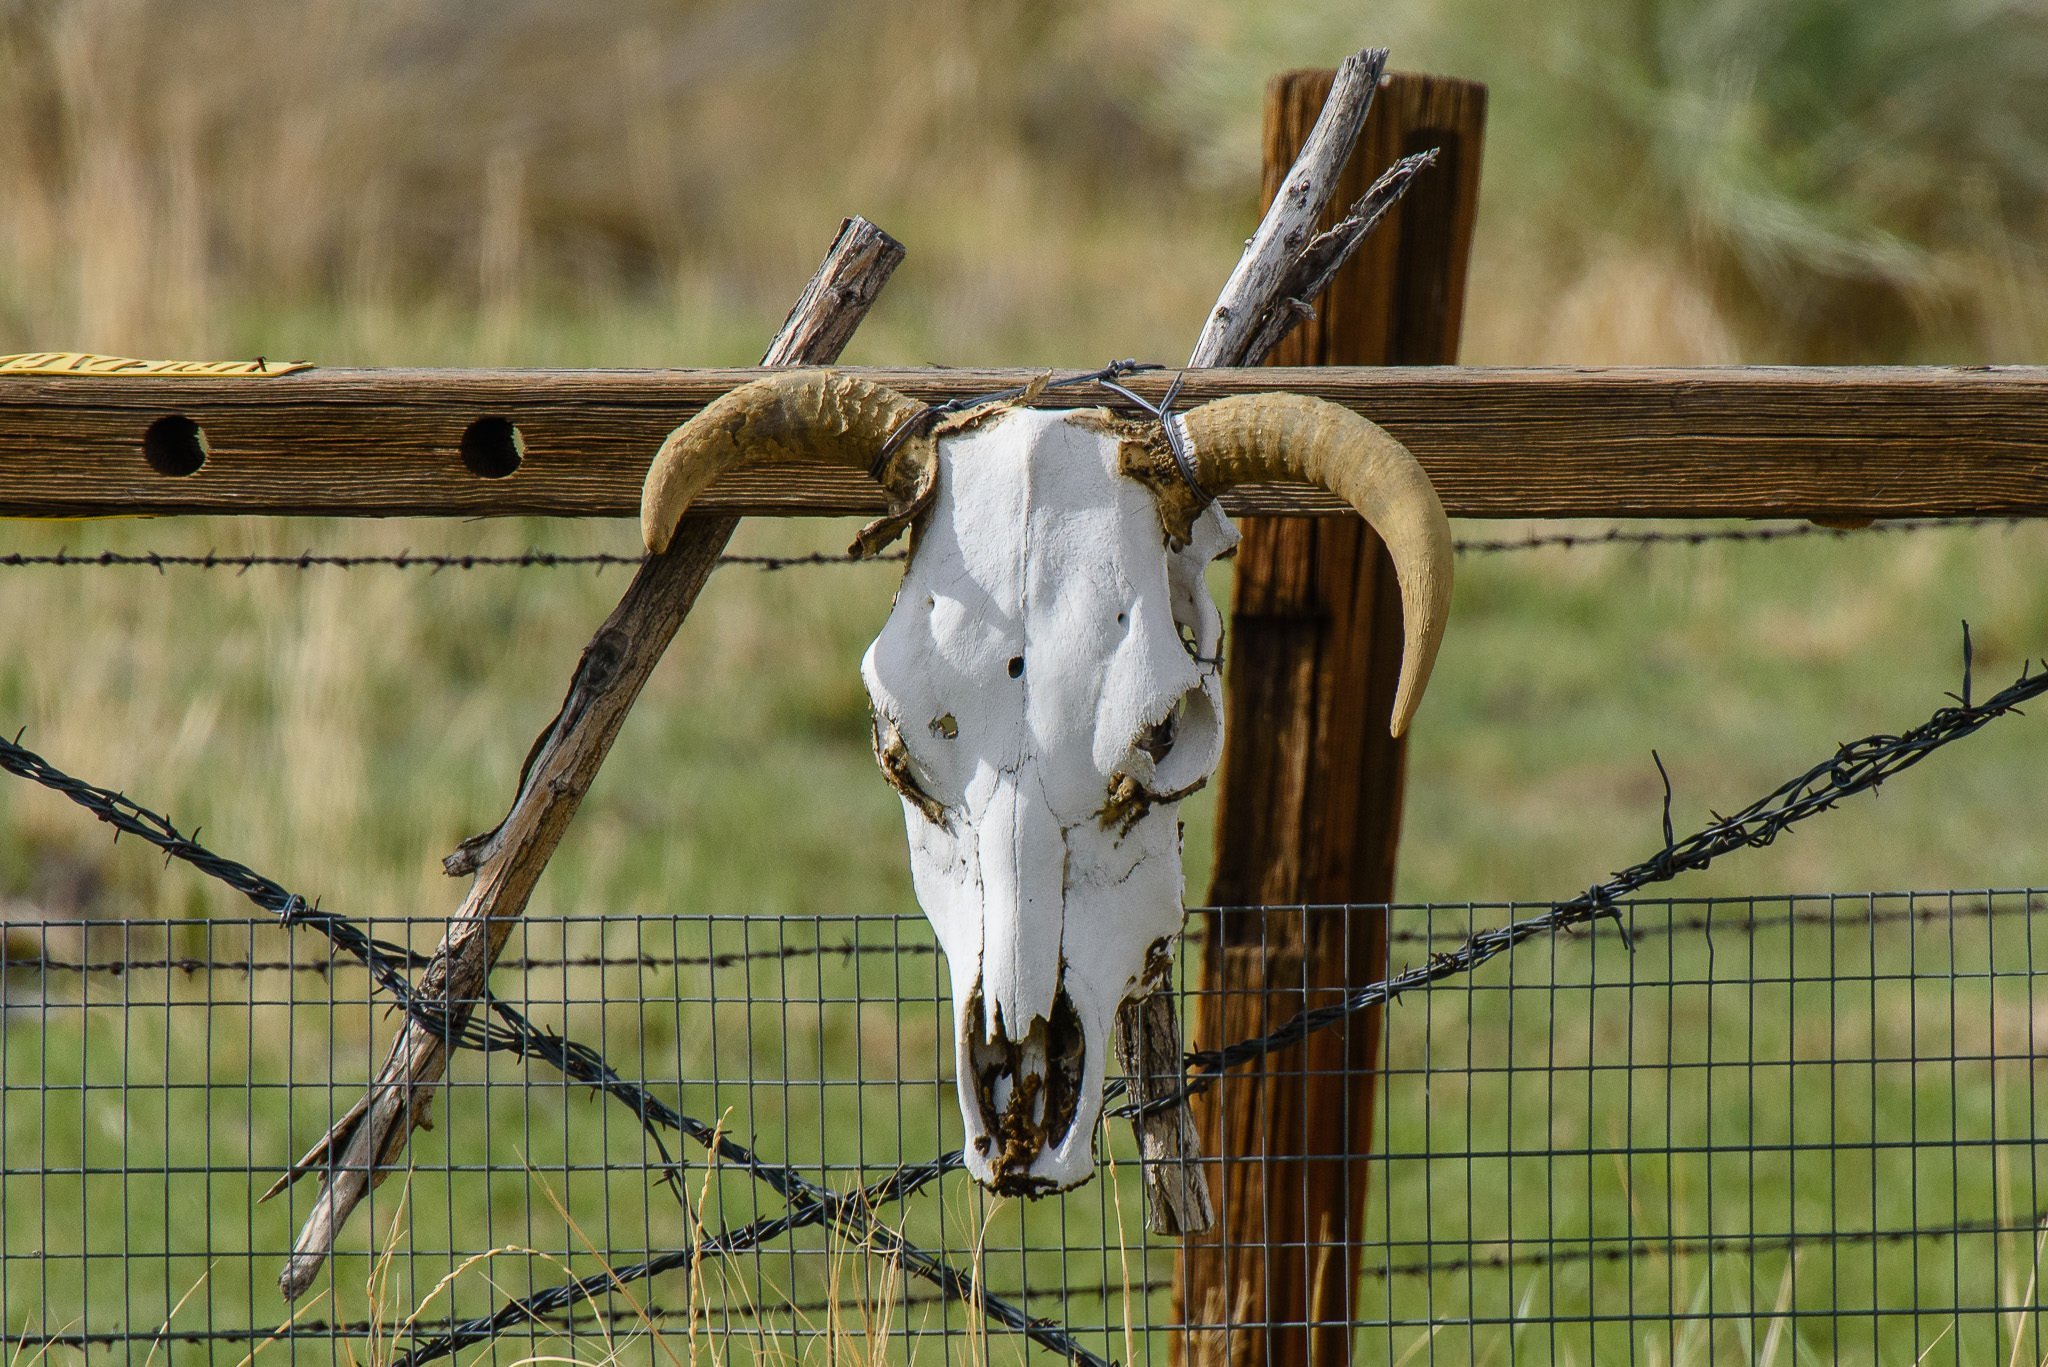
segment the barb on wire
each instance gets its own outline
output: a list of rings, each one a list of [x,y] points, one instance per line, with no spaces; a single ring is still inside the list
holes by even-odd
[[[314,930],[339,949],[360,961],[405,1014],[452,1046],[484,1053],[506,1053],[546,1063],[572,1079],[599,1088],[627,1104],[639,1117],[661,1159],[662,1170],[673,1178],[677,1166],[659,1130],[675,1129],[696,1138],[713,1133],[709,1127],[673,1111],[615,1072],[594,1050],[536,1026],[516,1010],[488,995],[484,999],[497,1021],[457,1021],[440,1003],[421,998],[401,969],[422,967],[427,960],[406,947],[373,937],[348,918],[320,907],[241,863],[216,854],[179,830],[168,817],[145,808],[122,795],[69,776],[19,745],[0,738],[0,769],[32,780],[71,799],[122,834],[130,834],[163,850],[168,859],[185,862],[233,889],[277,917],[281,926]],[[276,1194],[303,1170],[293,1167],[265,1197]],[[743,1152],[737,1148],[720,1156],[739,1163]]]
[[[1007,1297],[979,1288],[973,1278],[912,1244],[873,1217],[874,1206],[906,1198],[943,1175],[965,1166],[957,1149],[933,1161],[897,1170],[875,1183],[841,1194],[807,1184],[811,1197],[782,1213],[625,1267],[605,1270],[504,1303],[494,1313],[455,1325],[396,1359],[393,1367],[418,1367],[518,1326],[559,1313],[583,1301],[669,1271],[686,1269],[705,1256],[738,1254],[801,1228],[827,1221],[940,1290],[948,1300],[957,1301],[1085,1367],[1112,1367],[1051,1318],[1032,1316]]]
[[[1720,817],[1683,841],[1668,842],[1656,854],[1542,913],[1473,934],[1454,950],[1433,955],[1423,965],[1354,991],[1338,1003],[1302,1011],[1272,1032],[1219,1049],[1190,1052],[1185,1060],[1192,1075],[1180,1087],[1144,1103],[1116,1108],[1111,1115],[1150,1114],[1211,1086],[1221,1073],[1276,1052],[1414,989],[1473,970],[1531,938],[1606,919],[1623,926],[1619,900],[1638,889],[1708,865],[1734,850],[1766,846],[1799,822],[1832,808],[1845,798],[1876,787],[1935,752],[2048,691],[2048,669],[2033,675],[2028,667],[2017,681],[1980,705],[1942,706],[1925,722],[1899,735],[1877,734],[1840,746],[1834,755],[1727,818]],[[1113,1083],[1106,1092],[1121,1095],[1126,1085]]]
[[[1838,527],[1809,522],[1752,526],[1636,529],[1616,525],[1596,532],[1533,533],[1517,538],[1459,539],[1455,544],[1456,552],[1467,555],[1509,553],[1549,549],[1585,549],[1606,546],[1698,546],[1715,543],[1758,543],[1819,537],[1838,541],[1876,535],[2018,526],[2029,519],[2007,516],[1971,516],[1954,518],[1914,518],[1872,522],[1866,527]]]
[[[510,1006],[486,995],[492,1018],[457,1029],[440,1005],[419,999],[402,970],[420,962],[407,948],[377,940],[351,921],[313,905],[251,869],[207,850],[165,818],[123,796],[68,776],[17,743],[0,741],[0,768],[60,792],[99,818],[232,886],[289,926],[313,929],[362,962],[405,1012],[460,1047],[546,1061],[573,1080],[587,1082],[631,1107],[659,1148],[658,1127],[685,1134],[716,1157],[769,1186],[786,1203],[784,1213],[623,1269],[613,1270],[509,1302],[492,1315],[466,1322],[416,1347],[398,1361],[414,1367],[610,1288],[714,1255],[740,1251],[807,1225],[829,1223],[954,1299],[1087,1367],[1108,1367],[1059,1325],[978,1288],[974,1280],[876,1220],[875,1204],[903,1199],[961,1165],[957,1151],[844,1194],[810,1181],[790,1167],[770,1163],[712,1126],[676,1111],[618,1075],[595,1050],[535,1026]],[[1736,813],[1676,842],[1667,816],[1664,846],[1650,858],[1539,914],[1474,934],[1451,952],[1432,954],[1424,965],[1349,994],[1336,1004],[1303,1011],[1269,1034],[1186,1056],[1191,1075],[1172,1093],[1112,1113],[1133,1115],[1165,1108],[1208,1086],[1224,1071],[1275,1052],[1411,990],[1476,968],[1528,939],[1605,918],[1621,923],[1621,899],[1640,888],[1701,867],[1737,849],[1767,845],[1792,826],[1882,782],[2048,690],[2048,674],[2029,673],[1981,704],[1972,703],[1968,646],[1960,702],[1900,735],[1877,734],[1838,748],[1834,755]],[[662,1170],[673,1179],[676,1167],[662,1148]]]

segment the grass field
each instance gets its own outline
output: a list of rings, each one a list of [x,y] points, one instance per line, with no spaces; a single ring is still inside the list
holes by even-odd
[[[1523,952],[1508,967],[1405,1004],[1391,1015],[1364,1259],[1357,1332],[1362,1353],[1482,1361],[2037,1361],[2039,1316],[1984,1308],[2034,1305],[2041,1180],[2035,937],[2041,901],[2005,896],[1974,904],[1900,899],[1645,905],[1631,913],[1641,943],[1577,938]],[[0,1216],[10,1334],[130,1327],[143,1339],[114,1353],[138,1358],[156,1333],[279,1323],[286,1311],[269,1283],[304,1203],[256,1206],[253,1195],[367,1075],[388,1025],[362,1010],[360,973],[99,976],[9,1014],[0,1113],[9,1145]],[[725,917],[553,920],[531,929],[514,952],[542,962],[513,978],[535,1019],[592,1043],[663,1097],[811,1173],[848,1185],[959,1143],[943,1042],[942,978],[922,921],[825,915],[774,922]],[[756,1183],[688,1168],[684,1206],[651,1181],[653,1154],[624,1111],[537,1071],[464,1060],[407,1174],[381,1191],[304,1309],[308,1329],[361,1323],[347,1347],[370,1361],[413,1326],[489,1312],[505,1298],[661,1253],[780,1210]],[[971,1317],[931,1299],[857,1244],[811,1232],[605,1302],[615,1342],[517,1331],[473,1360],[510,1363],[542,1350],[592,1361],[1029,1361],[1014,1337],[973,1338]],[[1117,1360],[1166,1362],[1172,1247],[1142,1234],[1127,1137],[1113,1129],[1105,1176],[1059,1202],[988,1202],[956,1177],[883,1217]],[[177,953],[232,962],[283,956],[283,933],[226,919],[170,939]],[[1456,936],[1505,912],[1399,913],[1395,934]],[[647,954],[663,967],[556,968],[564,953]],[[248,1345],[171,1343],[172,1360],[241,1362]],[[1815,1239],[1824,1233],[1951,1228],[1948,1237]],[[154,923],[129,927],[122,947],[142,958],[165,940]],[[710,951],[765,956],[724,968],[666,966]]]
[[[1599,954],[1623,999],[1552,993],[1542,950],[1518,993],[1449,991],[1390,1027],[1385,1190],[1430,1195],[1375,1209],[1391,1261],[1413,1261],[1420,1237],[1495,1249],[1511,1216],[1516,1238],[1911,1227],[2034,1209],[2027,1146],[1860,1155],[1857,1135],[1910,1115],[1923,1134],[2027,1139],[2035,1130],[2024,1020],[2033,973],[2024,916],[2000,923],[1994,988],[1948,978],[1948,926],[1884,926],[1857,954],[1833,955],[1826,932],[1728,937],[1719,959],[1688,945]],[[1468,556],[1438,687],[1418,728],[1402,894],[1420,900],[1563,896],[1657,846],[1656,746],[1677,781],[1680,828],[1753,797],[1854,734],[1911,724],[1960,681],[1958,615],[1973,621],[1980,687],[2017,672],[2015,641],[2041,638],[2041,602],[2027,587],[2036,531],[1996,529],[1769,545]],[[53,760],[166,808],[217,847],[354,916],[418,917],[421,945],[456,897],[435,859],[494,812],[583,641],[623,581],[578,570],[153,572],[13,569],[0,698]],[[636,943],[762,947],[818,918],[863,917],[865,935],[926,941],[907,888],[895,798],[872,772],[854,661],[887,604],[888,569],[722,570],[655,681],[536,901],[525,953]],[[252,1188],[309,1142],[369,1068],[390,1021],[327,1003],[324,981],[99,979],[89,996],[128,1006],[6,1015],[7,1249],[280,1249],[295,1211],[249,1205]],[[599,1041],[629,1075],[683,1080],[682,1101],[793,1161],[887,1165],[956,1142],[929,957],[729,974],[500,975],[574,1037]],[[461,1252],[510,1243],[619,1258],[678,1234],[676,1210],[646,1188],[644,1148],[618,1108],[466,1062],[440,1128],[422,1142],[405,1218],[409,1251],[379,1293],[386,1318],[409,1314]],[[2029,1251],[2011,1235],[1929,1246],[1937,1277],[1889,1250],[1807,1251],[1794,1284],[1783,1256],[1695,1256],[1687,1266],[1635,1266],[1624,1290],[1579,1268],[1369,1287],[1361,1316],[1409,1326],[1361,1332],[1404,1350],[1432,1317],[1558,1315],[1757,1306],[1745,1349],[1731,1321],[1677,1331],[1687,1361],[1753,1360],[1787,1286],[1799,1307],[2019,1296]],[[2014,718],[1790,837],[1678,886],[1683,893],[2026,884],[2035,878],[2029,791],[2044,751],[2030,718]],[[224,892],[100,831],[55,797],[0,788],[12,904],[178,925],[245,914]],[[16,546],[435,546],[422,527],[101,524],[16,530]],[[1058,1206],[998,1212],[987,1239],[997,1286],[1062,1284],[1049,1244],[1109,1247],[1095,1189]],[[153,1324],[206,1269],[192,1255],[102,1266],[86,1300],[52,1290],[46,1306]],[[824,1305],[832,1277],[882,1278],[879,1265],[815,1238],[702,1293],[722,1305],[760,1272],[797,1304]],[[1810,1320],[1780,1331],[1784,1351],[1886,1361],[1942,1324]],[[1628,1329],[1476,1328],[1474,1354],[1607,1361]],[[266,1258],[225,1256],[184,1314],[281,1319]],[[1820,1076],[1836,1077],[1843,1099],[1795,1118],[1801,1138],[1850,1144],[1839,1160],[1740,1150],[1791,1123],[1770,1102]],[[1658,1156],[1701,1137],[1701,1094],[1654,1065],[1705,1038],[1718,1064],[1715,1152]],[[626,528],[433,528],[467,546],[622,547]],[[434,1304],[470,1312],[557,1269],[507,1255]],[[966,1251],[978,1205],[960,1187],[908,1220],[914,1235]],[[365,1320],[376,1225],[364,1221],[336,1272],[336,1314]],[[1886,1033],[1909,998],[1933,1021],[2002,1022],[2000,1043]],[[726,1352],[854,1355],[848,1342],[759,1340],[741,1320]],[[11,1329],[44,1312],[43,1282],[14,1262],[7,1291]],[[749,529],[750,550],[829,545],[836,529]],[[754,1219],[764,1198],[735,1177],[709,1224]],[[1200,893],[1208,808],[1192,804],[1189,869]],[[1966,1362],[2001,1330],[1980,1316],[1950,1343]],[[226,1170],[199,1187],[149,1171],[211,1162]],[[1073,1299],[1076,1322],[1119,1324],[1121,1305]],[[213,1225],[200,1243],[182,1222],[198,1189]],[[1138,1286],[1169,1276],[1170,1260],[1132,1254]],[[1137,1300],[1139,1325],[1171,1315],[1158,1290]],[[226,1004],[208,1023],[185,1002],[210,990]],[[1099,1287],[1105,1280],[1091,1253],[1065,1279]],[[108,1176],[36,1178],[82,1158]],[[207,956],[204,931],[171,937],[174,952]],[[553,1214],[544,1185],[583,1223],[580,1236]],[[1124,1237],[1142,1241],[1127,1172]],[[1894,979],[1904,957],[1927,979],[1913,992]],[[1607,1146],[1637,1157],[1541,1157]],[[1462,1360],[1462,1330],[1431,1347]],[[1801,1034],[1807,1010],[1838,1036]],[[1566,946],[1561,982],[1587,971]],[[1875,669],[1869,642],[1900,642]],[[689,1299],[673,1275],[656,1300]]]
[[[0,213],[0,351],[62,346],[163,355],[301,355],[332,364],[719,364],[751,361],[845,211],[868,213],[912,250],[849,360],[1078,364],[1183,354],[1250,221],[1260,79],[1383,38],[1401,65],[1486,78],[1495,99],[1465,358],[1500,363],[2039,359],[2043,142],[2034,7],[1737,3],[1515,6],[1484,0],[1390,7],[1383,34],[1310,6],[621,4],[603,26],[539,6],[215,5],[202,17],[159,0],[41,0],[0,11]],[[1386,1259],[1525,1252],[1520,1243],[2035,1219],[2032,911],[1775,930],[1549,947],[1391,1016],[1373,1235]],[[1464,558],[1449,638],[1415,734],[1399,894],[1417,902],[1565,897],[1659,846],[1662,756],[1681,829],[1746,802],[1856,735],[1914,724],[1959,685],[1965,619],[1983,692],[2048,650],[2048,530],[2031,526],[1742,545],[1549,551]],[[0,725],[61,766],[168,812],[215,847],[350,915],[432,923],[457,900],[439,856],[495,819],[583,644],[625,582],[614,572],[0,568]],[[271,1259],[304,1209],[250,1199],[351,1097],[391,1025],[351,979],[274,974],[44,980],[0,971],[0,1328],[154,1327],[190,1289],[179,1323],[280,1321]],[[721,570],[652,683],[537,896],[520,954],[769,945],[779,935],[922,945],[895,797],[873,772],[857,658],[888,607],[890,570]],[[2026,1234],[1472,1270],[1365,1284],[1361,1350],[1393,1360],[1743,1362],[2044,1360],[2029,1316],[1885,1313],[2039,1301]],[[726,969],[541,971],[523,983],[535,1013],[792,1162],[889,1165],[950,1142],[932,957],[915,951]],[[577,1270],[690,1232],[621,1111],[499,1063],[465,1060],[397,1216],[398,1182],[355,1230],[318,1318],[398,1320],[480,1309],[560,1271],[506,1252],[428,1301],[456,1254],[510,1243],[565,1252]],[[1673,887],[1683,895],[2041,885],[2043,731],[2015,717],[1792,835]],[[1095,1347],[1164,1363],[1165,1253],[1145,1253],[1122,1135],[1121,1212],[1101,1182],[1065,1202],[990,1210],[956,1178],[905,1227],[1098,1333]],[[653,1286],[657,1302],[813,1304],[801,1338],[758,1337],[744,1317],[620,1330],[619,1361],[1018,1359],[1013,1338],[925,1340],[888,1300],[883,1262],[811,1235],[805,1251]],[[283,954],[221,890],[103,832],[58,798],[0,785],[0,909],[7,919],[157,926],[181,955]],[[625,523],[218,520],[6,525],[4,551],[634,550]],[[753,523],[737,550],[839,550],[846,526]],[[708,1188],[710,1228],[771,1210],[728,1176]],[[1190,897],[1205,890],[1210,805],[1188,804]],[[1059,1303],[1059,1241],[1090,1250],[1065,1279],[1113,1293]],[[165,1346],[167,1360],[239,1362],[247,1347]],[[368,1292],[388,1228],[407,1251]],[[106,930],[51,943],[119,955]]]

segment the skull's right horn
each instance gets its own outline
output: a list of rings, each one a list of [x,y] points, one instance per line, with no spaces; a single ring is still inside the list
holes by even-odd
[[[1183,418],[1199,484],[1211,495],[1238,484],[1269,479],[1293,479],[1317,484],[1354,506],[1386,544],[1397,575],[1403,607],[1404,649],[1390,729],[1395,736],[1403,734],[1421,698],[1444,631],[1451,596],[1453,544],[1446,512],[1425,473],[1409,452],[1381,428],[1341,406],[1309,396],[1264,393],[1216,400],[1188,411]]]
[[[893,434],[925,416],[925,406],[883,385],[829,370],[795,370],[736,387],[700,411],[665,439],[646,477],[641,504],[642,537],[649,552],[665,551],[685,511],[704,489],[729,468],[749,464],[808,461],[871,470]],[[898,508],[910,505],[929,487],[934,461],[932,442],[913,427],[877,475]]]

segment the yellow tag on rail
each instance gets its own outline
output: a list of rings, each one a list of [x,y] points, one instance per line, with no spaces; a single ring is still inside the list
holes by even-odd
[[[44,352],[0,356],[0,375],[59,376],[237,378],[274,376],[313,368],[311,361],[272,361],[262,357],[246,361],[207,362],[146,360],[86,353]]]

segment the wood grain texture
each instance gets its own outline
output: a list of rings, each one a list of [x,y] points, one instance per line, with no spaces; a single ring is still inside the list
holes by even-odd
[[[1336,224],[1312,238],[1279,286],[1284,296],[1235,364],[1261,364],[1283,338],[1304,320],[1316,316],[1314,301],[1319,300],[1333,279],[1420,174],[1434,164],[1438,150],[1433,148],[1400,159],[1385,171]]]
[[[1213,1227],[1215,1214],[1198,1131],[1189,1105],[1185,1101],[1131,1120],[1139,1156],[1148,1232],[1169,1238],[1204,1233]],[[1114,1041],[1116,1066],[1130,1082],[1129,1103],[1140,1106],[1178,1090],[1185,1082],[1185,1053],[1177,993],[1169,986],[1121,1003],[1117,1014]]]
[[[446,862],[447,872],[476,876],[417,985],[425,1000],[440,1000],[458,1030],[481,1003],[489,975],[644,685],[686,617],[738,523],[734,517],[691,515],[665,551],[644,560],[615,608],[581,654],[559,713],[532,747],[508,813],[493,831],[465,842]],[[442,1036],[408,1019],[366,1092],[265,1197],[308,1173],[318,1175],[321,1187],[278,1282],[288,1300],[309,1288],[354,1209],[398,1166],[412,1130],[425,1124],[433,1092],[447,1066],[450,1048]],[[865,219],[846,220],[818,270],[766,353],[770,363],[813,364],[834,360],[905,253],[900,245]]]
[[[1212,905],[1299,907],[1392,899],[1406,748],[1387,733],[1403,647],[1398,584],[1380,541],[1357,516],[1319,520],[1244,518],[1226,672],[1225,749],[1220,773]],[[1380,1020],[1376,1011],[1224,1079],[1195,1105],[1204,1150],[1218,1156],[1217,1229],[1185,1246],[1176,1293],[1184,1319],[1209,1327],[1190,1334],[1183,1362],[1339,1367],[1348,1361],[1368,1181]],[[1279,360],[1346,363],[1450,361],[1454,356],[1477,197],[1485,89],[1468,81],[1396,75],[1384,86],[1338,194],[1355,194],[1398,158],[1438,146],[1441,158],[1334,280],[1315,317],[1281,346]],[[1372,912],[1284,911],[1209,916],[1196,1037],[1209,1045],[1254,1036],[1385,972],[1385,918]],[[1330,73],[1292,72],[1268,90],[1265,192],[1270,196],[1329,86]]]
[[[1545,369],[1281,367],[1190,372],[1182,404],[1235,393],[1281,390],[1329,397],[1382,424],[1423,461],[1452,515],[1664,517],[2048,515],[2048,368],[1909,368]],[[255,381],[0,377],[0,516],[153,513],[633,516],[651,457],[674,425],[759,370],[596,371],[319,370]],[[752,515],[876,514],[883,506],[878,488],[856,472],[786,466],[729,474],[701,500],[701,512]],[[142,456],[144,430],[167,413],[189,416],[204,430],[212,453],[195,475],[159,475]],[[515,423],[526,448],[517,472],[495,480],[470,473],[458,449],[467,426],[492,415]],[[1031,371],[861,370],[924,400],[978,394],[1019,382]],[[1257,486],[1223,499],[1231,513],[1327,514],[1346,511],[1326,493],[1301,486]],[[1054,389],[1047,405],[1093,406],[1100,396]],[[1131,387],[1157,399],[1167,377],[1143,375]],[[1421,176],[1416,195],[1450,173],[1441,167]]]

